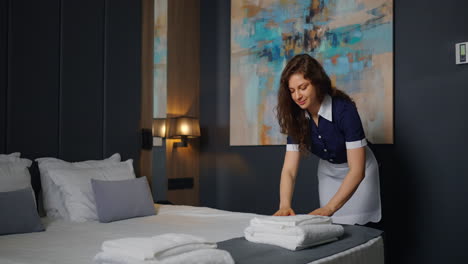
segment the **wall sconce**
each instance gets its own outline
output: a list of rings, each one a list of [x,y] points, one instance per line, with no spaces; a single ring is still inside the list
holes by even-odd
[[[187,147],[187,138],[195,138],[200,136],[200,131],[199,120],[196,118],[184,116],[174,118],[170,118],[168,122],[168,126],[167,137],[170,138],[181,138],[181,143],[173,146]]]
[[[153,128],[152,133],[154,137],[166,138],[167,136],[167,119],[165,118],[154,118],[153,121]]]
[[[145,129],[147,128],[142,129],[142,148],[146,150],[151,150],[153,147],[153,137],[167,138],[167,119],[165,118],[154,118],[153,121],[152,125],[152,129]]]

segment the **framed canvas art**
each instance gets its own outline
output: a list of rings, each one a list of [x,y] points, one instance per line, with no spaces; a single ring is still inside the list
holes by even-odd
[[[168,5],[167,0],[154,0],[154,42],[153,75],[153,118],[166,118],[167,98],[167,36],[168,22],[167,24]]]
[[[259,145],[284,145],[286,136],[280,133],[275,111],[277,100],[277,94],[281,72],[288,60],[297,54],[306,53],[320,61],[336,87],[348,93],[356,103],[367,138],[371,143],[382,144],[393,144],[393,0],[240,0],[231,2],[231,50],[230,95],[230,146]]]

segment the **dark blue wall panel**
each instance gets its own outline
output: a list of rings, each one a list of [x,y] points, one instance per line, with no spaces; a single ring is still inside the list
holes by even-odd
[[[105,38],[104,42],[105,48],[105,77],[106,77],[104,98],[105,102],[104,109],[104,152],[106,157],[123,149],[127,150],[121,158],[125,159],[139,157],[140,138],[139,123],[140,116],[141,78],[140,64],[141,50],[141,5],[140,1],[128,0],[106,0],[106,9]]]
[[[0,153],[6,153],[6,111],[7,99],[8,69],[8,17],[8,0],[0,0]]]
[[[118,151],[124,159],[132,158],[138,165],[140,144],[139,124],[140,114],[141,79],[140,75],[141,37],[141,1],[124,0],[120,1],[100,0],[75,1],[69,0],[0,0],[0,153],[20,151],[23,157],[31,159],[47,156],[57,157],[70,161],[99,159]],[[32,167],[33,183],[36,190],[40,184],[36,165]]]
[[[61,79],[60,102],[60,149],[59,156],[66,160],[98,159],[103,158],[103,132],[104,86],[104,23],[105,5],[104,0],[85,0],[81,1],[63,0],[61,11]]]
[[[59,49],[59,0],[40,1],[20,0],[10,1],[10,9],[8,43],[8,58],[7,125],[6,129],[7,135],[7,141],[6,152],[13,152],[20,151],[24,157],[33,158],[44,156],[56,156],[58,149],[58,127]]]
[[[455,65],[455,43],[468,41],[468,28],[468,18],[465,11],[468,7],[468,1],[451,0],[442,2],[433,0],[399,1],[395,4],[395,133],[394,158],[398,165],[387,188],[392,200],[386,211],[389,241],[392,246],[390,254],[394,263],[456,263],[468,258],[466,247],[468,235],[468,228],[463,225],[457,225],[458,219],[466,219],[468,215],[466,208],[468,197],[466,193],[468,186],[468,156],[466,152],[468,145],[468,124],[466,114],[468,64],[462,65]]]

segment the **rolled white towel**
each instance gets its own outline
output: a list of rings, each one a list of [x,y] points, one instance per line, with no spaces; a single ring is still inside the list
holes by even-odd
[[[281,227],[285,227],[300,226],[314,224],[332,224],[332,218],[327,216],[309,215],[295,215],[293,216],[268,216],[254,217],[250,222],[251,225],[269,225]]]
[[[160,260],[167,257],[199,249],[207,249],[217,248],[216,243],[208,242],[203,238],[185,234],[168,233],[152,237],[144,238],[127,238],[105,241],[102,245],[102,251],[127,256],[133,259],[144,261],[145,260],[153,259]]]
[[[152,259],[144,261],[140,260],[124,255],[119,254],[114,252],[101,252],[97,254],[94,258],[94,262],[98,264],[177,264],[181,263],[188,264],[234,264],[234,261],[230,253],[224,250],[214,249],[200,249],[164,258],[163,260]]]
[[[342,225],[324,224],[318,224],[316,225],[306,225],[290,227],[278,228],[266,226],[249,226],[244,230],[245,238],[249,241],[257,243],[261,243],[279,246],[293,251],[302,249],[337,240],[344,232]]]

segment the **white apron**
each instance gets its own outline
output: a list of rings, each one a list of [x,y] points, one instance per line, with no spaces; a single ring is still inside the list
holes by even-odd
[[[370,148],[366,145],[366,159],[365,176],[363,180],[356,191],[343,207],[338,210],[332,217],[333,222],[339,224],[358,224],[363,225],[369,222],[379,222],[381,218],[381,210],[380,189],[378,164],[374,155]],[[328,202],[336,193],[349,169],[348,163],[338,164],[334,164],[324,160],[320,159],[318,167],[319,197],[321,207],[325,206]]]

